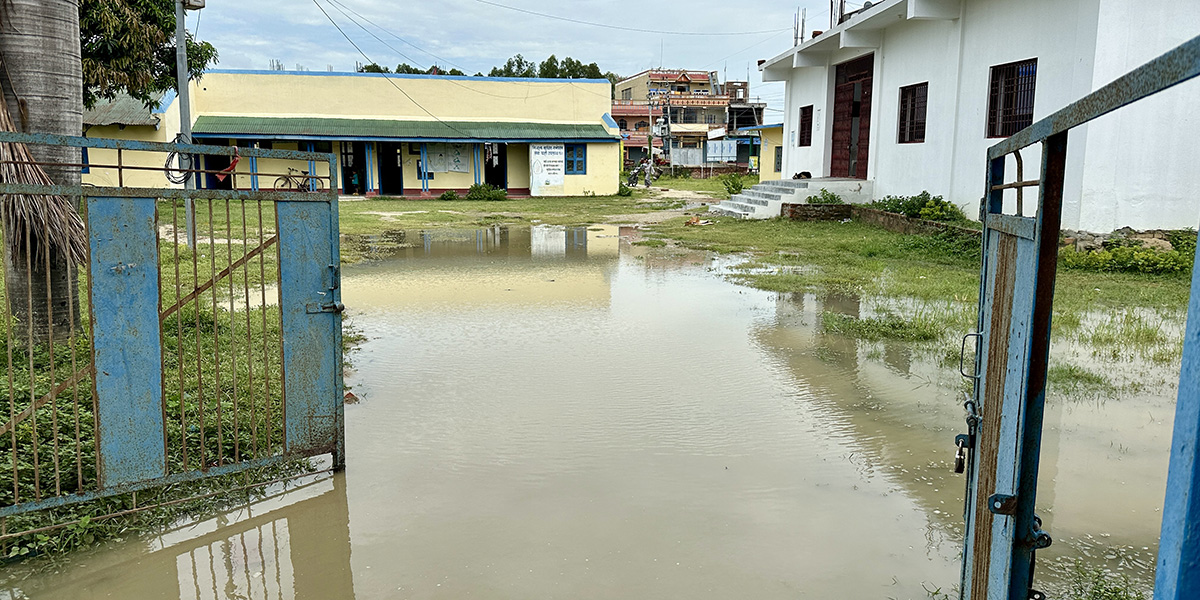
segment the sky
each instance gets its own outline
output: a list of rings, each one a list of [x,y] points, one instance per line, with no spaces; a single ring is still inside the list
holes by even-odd
[[[566,55],[625,77],[653,67],[717,71],[721,80],[745,80],[749,74],[752,95],[768,103],[767,123],[782,122],[783,87],[781,83],[762,84],[756,60],[774,56],[793,46],[793,21],[799,8],[806,9],[808,30],[828,28],[827,0],[760,0],[756,2],[712,0],[641,2],[625,0],[572,0],[557,3],[535,0],[426,0],[414,3],[383,0],[208,0],[206,9],[188,14],[187,28],[219,49],[219,69],[268,69],[273,58],[281,61],[286,69],[353,71],[357,63],[375,62],[392,68],[402,62],[426,68],[434,63],[447,67],[456,67],[469,74],[488,71],[518,53],[536,63],[553,54],[561,61]],[[359,47],[361,53],[330,23],[330,16]],[[521,10],[553,15],[559,19],[527,14]],[[568,22],[565,18],[608,26]],[[647,30],[630,31],[613,27]]]

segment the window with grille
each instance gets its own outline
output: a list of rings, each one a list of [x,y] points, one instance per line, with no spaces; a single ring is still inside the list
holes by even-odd
[[[813,109],[813,105],[809,105],[800,108],[799,117],[798,146],[804,147],[812,145]]]
[[[774,172],[782,172],[783,156],[783,146],[777,146],[774,150]]]
[[[928,82],[925,82],[899,88],[899,110],[898,143],[919,143],[925,141],[927,93]]]
[[[988,138],[1008,137],[1032,124],[1033,120],[1037,58],[991,67],[987,129],[986,133]]]
[[[628,123],[626,119],[620,119],[618,123],[619,125],[619,129],[622,130],[628,130]]]
[[[565,144],[565,174],[586,174],[586,145],[582,144]]]

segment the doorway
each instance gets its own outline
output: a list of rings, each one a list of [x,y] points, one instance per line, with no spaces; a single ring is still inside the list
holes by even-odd
[[[390,196],[399,196],[403,194],[403,165],[404,157],[402,143],[390,142],[381,142],[379,146],[379,186],[381,195]]]
[[[216,155],[204,155],[205,183],[205,188],[216,190],[233,190],[233,176],[228,176],[220,177],[217,172],[229,168],[231,161],[230,156]]]
[[[832,155],[830,176],[866,179],[868,170],[871,100],[874,54],[869,54],[863,57],[837,65],[835,71],[834,107],[832,135]]]
[[[341,142],[342,185],[344,194],[351,195],[362,195],[365,189],[366,175],[365,146],[365,142]]]
[[[484,147],[484,182],[501,189],[507,189],[507,145],[502,143],[486,143]]]

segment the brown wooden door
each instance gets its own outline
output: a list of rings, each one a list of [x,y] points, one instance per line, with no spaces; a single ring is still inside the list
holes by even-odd
[[[832,152],[830,175],[834,177],[851,177],[866,180],[869,152],[870,108],[873,77],[873,55],[869,55],[835,66],[834,120],[831,136]]]

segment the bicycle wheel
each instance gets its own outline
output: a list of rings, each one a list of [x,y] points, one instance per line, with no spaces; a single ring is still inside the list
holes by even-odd
[[[324,182],[322,179],[315,177],[309,177],[308,181],[309,181],[312,187],[306,186],[306,189],[312,191],[324,191]]]
[[[291,177],[285,176],[281,176],[274,181],[274,190],[279,191],[293,191],[295,188],[295,184]]]

